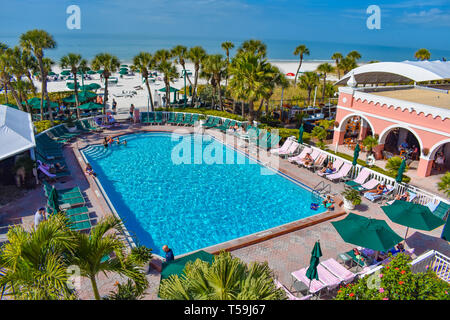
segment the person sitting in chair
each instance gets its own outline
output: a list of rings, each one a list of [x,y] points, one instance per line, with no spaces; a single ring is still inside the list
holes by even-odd
[[[330,174],[334,172],[335,171],[333,167],[333,162],[331,161],[329,161],[325,167],[320,170],[320,172],[326,174]]]
[[[303,161],[305,165],[309,166],[314,162],[313,158],[312,158],[310,153],[307,153],[305,157],[302,159],[301,160]]]
[[[403,194],[399,194],[395,196],[395,200],[408,201],[408,202],[410,201],[410,197],[409,192],[405,190],[405,191]]]
[[[385,191],[386,187],[387,186],[383,183],[385,182],[381,182],[375,189],[369,190],[365,192],[365,194],[369,194],[370,193],[374,195],[380,195]]]

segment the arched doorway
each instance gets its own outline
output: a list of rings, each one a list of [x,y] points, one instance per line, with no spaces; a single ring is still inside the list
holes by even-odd
[[[431,171],[431,175],[435,175],[444,174],[448,171],[450,171],[450,141],[446,140],[436,145],[430,150],[430,154],[429,156],[430,160],[433,160],[433,166]]]
[[[409,159],[414,160],[419,160],[422,148],[422,144],[419,138],[411,129],[403,127],[395,126],[386,129],[380,136],[380,144],[384,144],[384,149],[383,154],[384,158],[389,158],[393,156],[404,156]]]
[[[362,141],[367,136],[373,135],[373,128],[370,122],[366,119],[360,115],[352,114],[343,119],[339,129],[344,132],[343,144],[352,147],[358,142]]]

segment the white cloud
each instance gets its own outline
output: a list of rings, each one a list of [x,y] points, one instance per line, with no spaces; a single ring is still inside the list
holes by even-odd
[[[432,8],[428,10],[422,10],[418,12],[405,13],[403,17],[400,21],[405,23],[416,24],[430,24],[430,26],[450,26],[450,12],[443,11],[438,8]]]

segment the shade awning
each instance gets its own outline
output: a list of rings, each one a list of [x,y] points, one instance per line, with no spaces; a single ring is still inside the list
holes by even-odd
[[[35,147],[35,142],[33,126],[30,114],[25,112],[8,107],[4,105],[0,105],[0,161]]]
[[[180,90],[173,87],[171,87],[169,88],[170,92],[176,92],[180,91]],[[166,92],[166,88],[165,87],[158,90],[158,91],[162,92]]]
[[[387,62],[371,63],[363,65],[352,70],[337,82],[336,85],[346,85],[352,74],[353,73],[357,84],[397,83],[420,82],[450,79],[450,61],[407,61],[400,62]]]

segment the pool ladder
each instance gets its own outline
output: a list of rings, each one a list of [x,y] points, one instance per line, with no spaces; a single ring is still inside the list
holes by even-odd
[[[323,196],[327,194],[331,194],[331,185],[329,184],[327,184],[323,181],[321,181],[313,188],[312,195],[311,197],[313,202],[319,202],[321,201]]]

